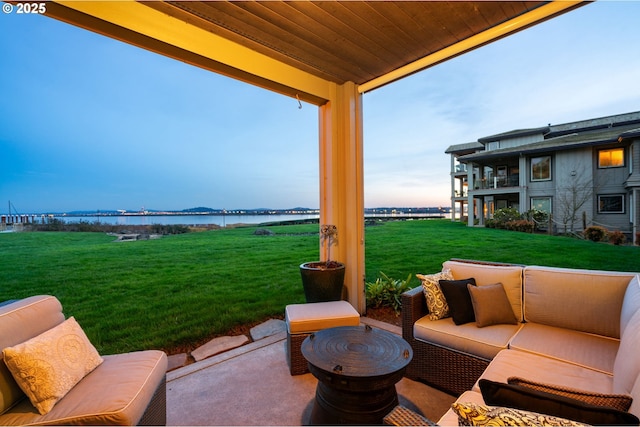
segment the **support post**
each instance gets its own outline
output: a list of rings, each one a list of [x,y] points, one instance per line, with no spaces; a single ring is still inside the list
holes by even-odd
[[[338,242],[333,251],[333,258],[345,264],[345,284],[348,300],[360,314],[364,314],[366,309],[364,258],[364,219],[363,164],[362,97],[354,83],[348,82],[342,85],[332,84],[330,101],[319,108],[320,138],[320,224],[336,224],[338,231]]]

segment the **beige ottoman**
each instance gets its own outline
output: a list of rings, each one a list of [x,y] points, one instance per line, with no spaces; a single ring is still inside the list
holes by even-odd
[[[287,358],[291,375],[300,375],[308,372],[307,362],[301,352],[301,344],[308,335],[323,329],[341,326],[358,326],[360,322],[360,315],[348,301],[331,301],[325,302],[287,305],[285,309],[285,318],[287,330],[287,342],[286,346]]]

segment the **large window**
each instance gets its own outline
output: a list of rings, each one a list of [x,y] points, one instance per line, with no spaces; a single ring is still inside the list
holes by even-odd
[[[531,200],[531,209],[535,209],[538,210],[543,211],[549,214],[552,213],[551,197],[532,197]]]
[[[625,198],[623,194],[618,194],[614,195],[598,195],[598,213],[624,213],[624,198]]]
[[[540,181],[551,180],[551,156],[543,156],[539,157],[535,157],[531,159],[531,181]]]
[[[598,167],[601,168],[624,167],[624,148],[616,148],[612,149],[600,150],[598,152]]]

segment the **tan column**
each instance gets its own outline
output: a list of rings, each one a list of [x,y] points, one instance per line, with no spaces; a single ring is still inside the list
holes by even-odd
[[[364,261],[364,225],[362,97],[354,83],[348,82],[342,85],[332,84],[330,101],[319,108],[320,138],[320,223],[337,225],[338,231],[338,244],[332,248],[332,258],[345,264],[345,284],[348,300],[362,315],[365,311],[366,305],[364,284],[365,280]],[[321,249],[321,260],[326,256]]]

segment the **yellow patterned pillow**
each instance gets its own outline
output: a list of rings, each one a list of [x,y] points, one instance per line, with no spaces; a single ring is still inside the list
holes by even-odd
[[[74,318],[70,317],[66,321],[51,329],[25,342],[12,347],[8,347],[3,350],[4,360],[17,383],[38,410],[41,415],[48,413],[59,400],[63,397],[84,377],[102,363],[102,359],[81,328]]]
[[[427,275],[417,274],[416,277],[421,280],[426,300],[427,307],[429,311],[428,318],[431,320],[437,320],[450,316],[449,307],[439,284],[439,280],[454,280],[450,270],[448,269],[444,269],[440,272],[435,274]]]
[[[452,403],[452,408],[458,416],[458,421],[461,426],[585,426],[585,424],[563,418],[504,407],[494,407],[472,403]]]

